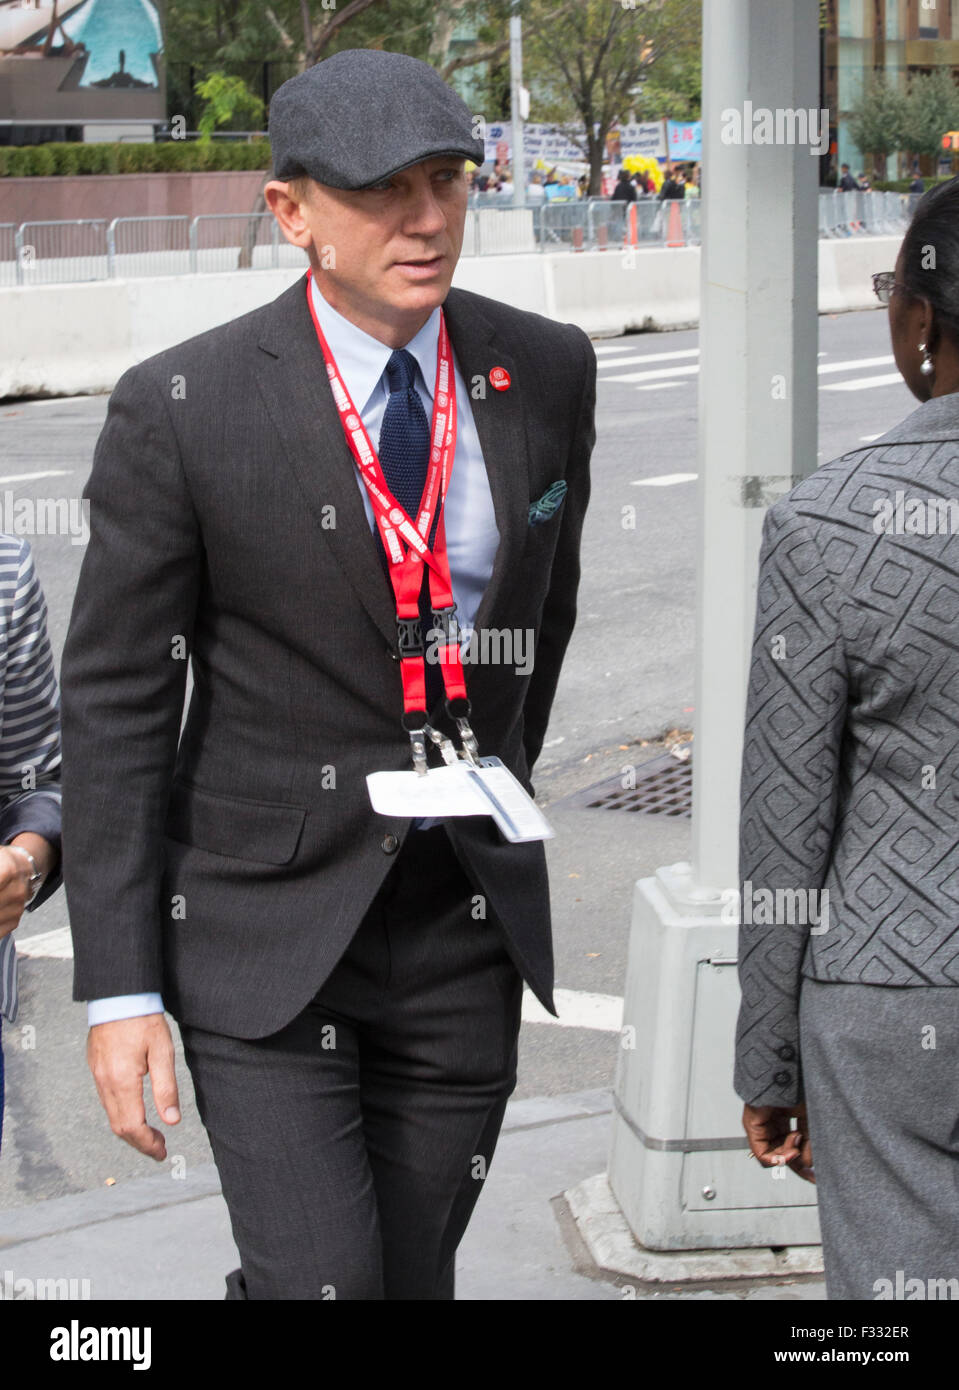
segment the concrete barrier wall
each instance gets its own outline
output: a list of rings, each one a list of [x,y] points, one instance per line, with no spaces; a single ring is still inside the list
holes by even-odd
[[[272,300],[300,276],[299,269],[174,276],[89,283],[0,289],[0,397],[89,393],[110,390],[124,369],[160,350]],[[458,266],[454,284],[563,322],[574,322],[592,335],[614,335],[629,330],[661,330],[694,325],[698,319],[699,249],[674,249],[464,258]],[[894,237],[820,242],[820,311],[831,313],[875,307],[870,274],[893,267],[901,240]]]

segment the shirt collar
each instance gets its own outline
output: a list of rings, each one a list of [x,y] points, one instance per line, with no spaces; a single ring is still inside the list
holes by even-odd
[[[380,386],[392,349],[358,327],[331,306],[318,288],[315,277],[311,277],[310,284],[313,304],[324,335],[356,408],[362,415],[377,388],[387,391],[385,383]],[[431,401],[435,381],[440,312],[438,307],[410,342],[403,345],[416,359],[422,379],[418,384],[426,393]]]

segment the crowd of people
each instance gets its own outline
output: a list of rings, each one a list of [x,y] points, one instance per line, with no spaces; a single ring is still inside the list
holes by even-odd
[[[696,198],[701,195],[701,165],[676,165],[667,169],[659,189],[649,172],[620,169],[617,182],[610,196],[613,201],[634,201],[645,198],[671,199]],[[531,205],[555,201],[573,201],[589,197],[589,175],[584,173],[577,178],[554,167],[545,172],[535,171],[531,174],[526,191],[526,202]],[[495,194],[512,201],[515,189],[512,169],[509,165],[496,162],[491,172],[484,167],[468,176],[472,193]]]

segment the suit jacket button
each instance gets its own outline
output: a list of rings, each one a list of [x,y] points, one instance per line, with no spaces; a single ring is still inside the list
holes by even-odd
[[[791,1081],[792,1077],[790,1071],[781,1071],[775,1074],[774,1080],[777,1085],[783,1086],[787,1084]]]
[[[389,854],[394,854],[397,850],[399,846],[399,841],[396,835],[388,833],[382,838],[381,847],[384,853]]]
[[[790,1061],[795,1060],[796,1053],[792,1045],[786,1044],[778,1048],[777,1055],[783,1061]]]

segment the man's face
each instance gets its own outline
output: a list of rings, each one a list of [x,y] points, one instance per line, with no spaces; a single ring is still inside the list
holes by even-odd
[[[309,181],[307,199],[291,198],[289,185],[273,181],[266,188],[267,199],[289,240],[307,249],[322,293],[337,310],[354,321],[374,320],[403,326],[425,318],[446,299],[462,245],[468,190],[463,158],[439,157],[425,160],[372,187],[350,192]]]

